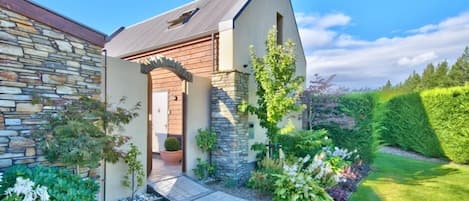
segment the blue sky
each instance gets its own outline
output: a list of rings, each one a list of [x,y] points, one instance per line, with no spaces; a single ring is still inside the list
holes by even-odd
[[[429,62],[439,62],[446,59],[451,63],[461,54],[465,46],[469,45],[469,3],[465,0],[367,0],[292,0],[308,62],[308,69],[309,75],[319,73],[323,75],[336,74],[336,84],[352,88],[375,87],[382,85],[389,79],[395,84],[406,78],[408,74],[414,70],[420,71]],[[133,24],[188,2],[190,0],[102,0],[98,1],[94,0],[34,0],[38,3],[109,35],[119,27]]]

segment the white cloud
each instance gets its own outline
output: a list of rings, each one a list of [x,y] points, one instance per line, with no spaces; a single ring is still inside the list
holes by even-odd
[[[302,39],[302,42],[306,50],[323,46],[330,43],[337,37],[337,33],[330,29],[334,27],[340,26],[344,26],[349,24],[351,19],[350,17],[341,13],[328,14],[323,16],[319,15],[309,15],[302,13],[297,13],[296,16],[297,22],[299,26],[299,32]]]
[[[421,65],[431,61],[434,59],[438,58],[437,54],[435,52],[431,51],[431,52],[424,53],[416,56],[414,57],[403,57],[400,59],[399,59],[397,63],[402,66],[412,66]]]
[[[336,84],[351,88],[374,87],[382,86],[388,79],[395,83],[401,82],[414,70],[421,71],[428,62],[439,62],[445,59],[453,61],[462,54],[464,47],[469,45],[469,13],[464,13],[445,20],[437,24],[425,25],[419,28],[407,31],[410,35],[398,37],[384,37],[374,40],[359,40],[348,34],[340,33],[330,27],[349,26],[351,18],[341,17],[332,18],[326,17],[331,15],[318,16],[301,14],[299,22],[300,32],[307,57],[308,69],[308,76],[317,73],[325,76],[336,73]],[[332,15],[343,16],[347,15],[337,13]]]

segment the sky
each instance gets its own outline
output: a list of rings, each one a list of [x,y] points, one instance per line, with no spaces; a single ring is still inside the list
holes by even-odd
[[[317,73],[323,76],[336,75],[334,81],[336,85],[353,89],[366,88],[374,88],[384,85],[388,79],[394,84],[403,81],[413,71],[421,72],[428,63],[436,63],[446,60],[452,64],[462,53],[465,46],[469,46],[469,4],[468,0],[343,0],[292,0],[293,5],[307,61],[308,78]],[[190,0],[78,0],[33,0],[40,4],[106,34],[110,34],[120,26],[128,26],[189,2]]]

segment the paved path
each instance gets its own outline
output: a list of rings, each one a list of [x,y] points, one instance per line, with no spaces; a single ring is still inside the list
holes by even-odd
[[[379,150],[380,152],[385,153],[397,155],[406,157],[414,159],[432,162],[440,162],[444,163],[449,161],[446,161],[446,160],[438,158],[432,158],[421,155],[417,153],[403,150],[395,147],[383,146],[379,148]]]
[[[177,177],[171,178],[151,183],[148,186],[152,188],[161,195],[171,201],[247,201],[222,192],[218,191],[214,191],[205,186],[198,183],[191,179],[186,176],[179,176]]]

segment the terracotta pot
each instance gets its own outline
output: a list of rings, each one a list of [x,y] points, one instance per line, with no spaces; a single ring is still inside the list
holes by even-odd
[[[164,162],[171,164],[179,164],[181,162],[183,155],[182,149],[177,151],[160,151],[160,155]]]

